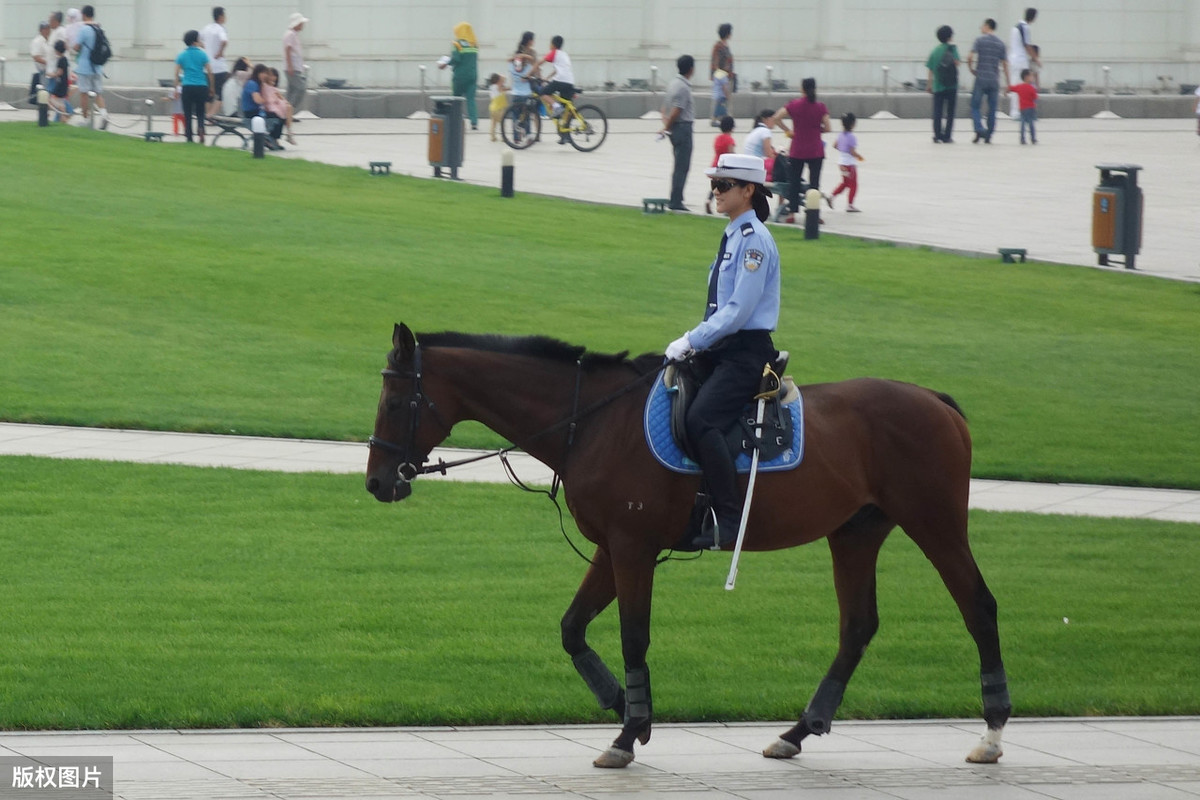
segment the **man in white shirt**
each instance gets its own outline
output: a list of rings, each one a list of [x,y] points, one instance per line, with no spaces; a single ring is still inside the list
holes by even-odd
[[[1036,71],[1040,66],[1040,60],[1031,38],[1030,26],[1037,17],[1037,8],[1026,8],[1023,20],[1016,23],[1010,34],[1010,42],[1007,52],[1009,68],[1009,74],[1015,81],[1023,69],[1031,68]],[[1016,94],[1012,94],[1010,98],[1010,117],[1015,119],[1019,117],[1019,100]]]
[[[213,76],[213,97],[208,104],[208,114],[218,113],[221,103],[222,91],[230,73],[225,56],[228,40],[225,24],[226,15],[224,7],[214,7],[212,11],[213,21],[200,31],[200,40],[209,58]]]
[[[55,53],[55,42],[59,41],[63,41],[69,51],[70,50],[67,34],[67,29],[63,23],[64,16],[62,11],[56,11],[51,13],[49,20],[50,32],[47,42],[48,52],[52,57]]]
[[[290,16],[288,31],[283,36],[285,70],[287,77],[286,97],[296,113],[300,111],[306,95],[306,75],[304,69],[303,49],[298,35],[309,20],[297,11]]]
[[[48,48],[48,38],[50,31],[50,25],[46,22],[40,22],[37,35],[30,42],[29,50],[33,65],[33,71],[29,94],[29,101],[31,105],[35,105],[37,101],[37,86],[45,84],[45,75],[50,55]]]

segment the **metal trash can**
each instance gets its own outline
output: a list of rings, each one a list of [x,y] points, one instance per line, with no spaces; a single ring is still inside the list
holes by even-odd
[[[428,158],[430,165],[434,167],[434,177],[441,177],[442,168],[448,168],[452,179],[458,180],[457,170],[463,164],[465,97],[430,97],[433,107],[429,122],[429,143]]]
[[[1140,250],[1142,234],[1144,202],[1142,191],[1137,184],[1137,173],[1143,168],[1139,165],[1123,164],[1097,164],[1100,174],[1100,184],[1095,188],[1093,196],[1093,209],[1092,246],[1098,257],[1100,265],[1109,265],[1109,256],[1119,255],[1124,257],[1123,265],[1128,269],[1135,269],[1135,258]]]

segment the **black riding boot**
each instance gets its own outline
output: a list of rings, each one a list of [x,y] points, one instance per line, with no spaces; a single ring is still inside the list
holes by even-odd
[[[716,537],[711,529],[711,519],[708,525],[702,526],[702,533],[691,543],[698,549],[713,548],[715,538],[721,549],[732,548],[736,541],[742,510],[742,498],[737,483],[737,474],[733,455],[730,451],[725,439],[718,430],[711,430],[703,437],[694,443],[697,457],[704,474],[713,511],[716,518]]]

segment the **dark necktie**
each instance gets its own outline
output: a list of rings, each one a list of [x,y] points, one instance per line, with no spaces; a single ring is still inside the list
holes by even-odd
[[[728,234],[723,234],[714,265],[711,271],[710,279],[708,288],[707,303],[703,320],[707,320],[717,309],[717,297],[718,283],[720,268],[723,262],[725,248],[728,241]]]

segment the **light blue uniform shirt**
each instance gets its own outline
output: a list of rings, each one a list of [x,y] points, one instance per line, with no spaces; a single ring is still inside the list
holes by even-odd
[[[714,261],[709,274],[711,282],[712,270],[719,270],[715,309],[706,319],[687,334],[692,347],[699,350],[708,349],[739,330],[776,330],[780,304],[780,262],[777,247],[768,229],[751,209],[730,222],[724,231],[727,241],[722,253]]]

